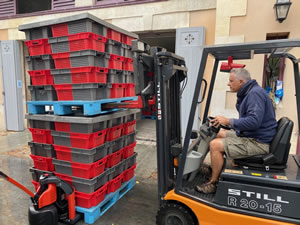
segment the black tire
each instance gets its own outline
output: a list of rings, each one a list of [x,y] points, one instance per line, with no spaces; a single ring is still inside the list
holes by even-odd
[[[193,220],[193,216],[188,209],[178,204],[174,203],[164,203],[166,204],[162,204],[157,214],[156,219],[156,224],[159,225],[196,225],[195,221]]]

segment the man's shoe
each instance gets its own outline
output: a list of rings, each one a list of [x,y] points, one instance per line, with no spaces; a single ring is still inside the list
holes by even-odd
[[[197,185],[196,188],[197,191],[203,193],[208,194],[212,194],[216,192],[217,186],[217,181],[212,182],[210,181],[201,185]]]

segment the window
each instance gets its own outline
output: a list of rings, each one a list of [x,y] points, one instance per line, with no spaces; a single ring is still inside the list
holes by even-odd
[[[75,6],[75,0],[0,0],[0,18],[7,18],[14,17],[18,15],[24,15],[32,13],[37,14],[45,14],[50,12],[60,11],[72,8],[76,7]],[[47,12],[44,11],[49,11]]]
[[[285,62],[285,58],[269,58],[268,55],[265,55],[264,60],[263,80],[262,84],[263,88],[265,88],[273,102],[274,107],[276,108],[276,103],[277,105],[282,97],[282,92],[276,89],[279,87],[282,89],[283,85],[282,83],[284,75]],[[271,33],[267,34],[266,39],[266,40],[287,39],[290,33],[286,32],[282,32],[284,33]]]
[[[16,1],[17,5],[17,8],[16,13],[19,14],[29,13],[36,12],[40,11],[51,10],[51,0],[18,0]]]

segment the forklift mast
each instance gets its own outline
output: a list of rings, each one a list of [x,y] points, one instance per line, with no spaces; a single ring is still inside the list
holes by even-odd
[[[147,106],[149,100],[155,99],[156,111],[156,130],[158,177],[158,187],[159,199],[162,200],[168,191],[174,188],[176,177],[176,167],[174,164],[174,159],[178,157],[181,152],[182,147],[180,117],[180,102],[183,82],[186,78],[187,69],[183,58],[172,53],[168,52],[164,49],[159,47],[154,47],[150,48],[146,46],[143,51],[138,52],[137,51],[134,64],[135,68],[135,74],[136,92],[143,100],[143,105]]]

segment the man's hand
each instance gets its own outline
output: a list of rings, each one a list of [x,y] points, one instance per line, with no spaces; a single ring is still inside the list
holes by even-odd
[[[230,120],[227,118],[223,116],[217,116],[212,120],[211,121],[213,126],[218,127],[221,125],[226,125],[226,126],[230,125]]]

